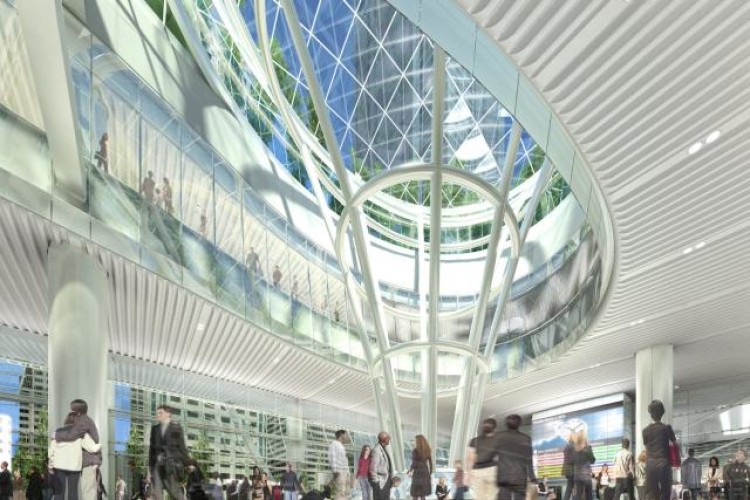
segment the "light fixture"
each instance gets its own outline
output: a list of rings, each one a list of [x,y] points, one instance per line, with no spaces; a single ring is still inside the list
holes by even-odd
[[[632,321],[629,323],[629,327],[630,325],[631,327],[636,325],[637,323],[636,321]]]
[[[336,381],[335,377],[333,380],[332,378],[329,382],[329,385],[331,385],[335,383]]]
[[[687,255],[691,253],[693,251],[693,247],[687,247],[682,251],[683,255]]]
[[[276,364],[280,362],[281,358],[277,356],[273,359],[273,363]]]
[[[698,152],[702,148],[703,144],[702,142],[695,142],[688,150],[688,155],[692,155]]]
[[[679,385],[675,385],[674,388],[676,390],[677,390],[681,387]]]
[[[641,324],[644,323],[645,320],[643,319],[639,319],[637,322],[637,324]]]
[[[720,137],[721,133],[721,131],[717,130],[712,132],[707,136],[705,140],[706,144],[710,144],[714,142]]]
[[[701,241],[695,245],[695,249],[699,249],[703,248],[706,244],[706,242],[705,241]]]
[[[196,328],[198,331],[202,331],[205,330],[205,326],[207,326],[203,323],[198,323]]]

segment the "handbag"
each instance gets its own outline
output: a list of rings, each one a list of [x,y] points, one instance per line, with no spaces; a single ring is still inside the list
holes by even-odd
[[[681,466],[681,462],[680,451],[677,443],[670,441],[669,444],[669,462],[671,467],[675,467],[679,468]]]

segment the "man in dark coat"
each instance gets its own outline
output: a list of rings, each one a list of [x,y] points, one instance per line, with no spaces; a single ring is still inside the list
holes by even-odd
[[[497,465],[497,483],[499,490],[497,500],[525,500],[527,482],[536,482],[532,461],[533,455],[531,440],[529,436],[518,431],[521,423],[521,417],[517,415],[511,415],[506,418],[507,430],[498,432],[495,437],[495,443],[498,460]]]
[[[189,457],[185,442],[183,430],[180,424],[171,420],[173,411],[171,407],[164,405],[157,408],[156,416],[158,421],[151,429],[149,454],[149,466],[152,483],[152,493],[155,500],[162,500],[164,488],[168,491],[170,498],[174,500],[185,500],[179,478],[188,462]]]
[[[3,461],[0,465],[0,500],[8,500],[12,498],[13,494],[12,480],[12,476],[8,468],[8,462]]]
[[[29,500],[43,500],[43,492],[45,484],[44,477],[41,475],[36,467],[32,467],[30,472],[27,477],[27,483],[26,498]]]

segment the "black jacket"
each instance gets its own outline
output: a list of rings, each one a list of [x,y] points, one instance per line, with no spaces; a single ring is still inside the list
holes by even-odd
[[[507,430],[496,433],[495,440],[498,459],[497,468],[497,485],[518,489],[524,489],[528,481],[535,481],[535,476],[533,468],[533,454],[530,436],[515,430]]]
[[[26,498],[29,500],[41,500],[43,497],[44,481],[44,477],[38,472],[30,473],[27,477],[27,483]]]
[[[149,468],[153,469],[157,464],[161,455],[163,462],[158,464],[176,470],[180,470],[184,468],[189,458],[188,451],[185,444],[184,434],[181,425],[175,422],[170,422],[167,427],[163,436],[161,430],[161,424],[157,423],[152,427],[150,436],[149,459]]]
[[[5,498],[12,497],[13,493],[12,476],[9,470],[5,468],[0,474],[0,497]]]

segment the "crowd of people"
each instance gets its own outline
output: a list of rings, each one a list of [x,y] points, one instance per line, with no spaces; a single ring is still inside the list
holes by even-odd
[[[630,440],[624,439],[611,467],[604,463],[596,474],[592,473],[592,465],[596,460],[584,430],[572,433],[563,453],[564,457],[563,472],[566,482],[563,500],[592,500],[595,495],[598,500],[619,500],[624,493],[632,500],[670,500],[676,497],[682,500],[697,500],[706,497],[710,500],[716,500],[724,493],[729,500],[747,500],[750,483],[750,469],[745,463],[745,454],[743,450],[738,451],[725,467],[721,468],[717,457],[710,457],[708,468],[704,471],[692,448],[688,450],[688,457],[681,462],[676,437],[671,426],[660,422],[666,410],[662,402],[655,400],[647,408],[653,421],[642,432],[644,449],[635,460],[630,450]],[[674,484],[672,471],[677,468],[681,469],[679,483]]]
[[[363,500],[386,500],[402,498],[401,477],[396,474],[389,448],[390,434],[380,431],[375,445],[364,445],[351,468],[345,447],[352,442],[346,429],[337,431],[326,452],[332,476],[322,492],[305,490],[291,463],[287,463],[277,482],[270,481],[268,475],[255,465],[250,476],[242,475],[226,482],[215,472],[209,479],[189,455],[182,426],[172,419],[173,409],[163,404],[157,408],[156,419],[149,436],[148,470],[131,495],[127,495],[127,482],[119,475],[115,484],[115,500],[162,500],[165,490],[173,500],[298,500],[303,492],[305,500],[331,499],[348,500],[355,489],[360,491]],[[660,401],[653,401],[647,409],[653,420],[642,432],[644,449],[635,460],[628,438],[623,440],[611,466],[605,463],[595,474],[592,469],[596,459],[584,428],[572,432],[563,451],[564,500],[618,500],[626,493],[629,500],[697,500],[704,497],[715,500],[724,495],[730,500],[747,500],[750,483],[750,468],[745,463],[745,452],[741,450],[722,468],[717,457],[711,457],[705,471],[693,448],[682,463],[672,426],[660,422],[666,410]],[[519,431],[522,417],[510,414],[505,420],[505,430],[497,432],[497,421],[492,418],[484,419],[479,435],[470,440],[465,471],[462,461],[456,461],[451,485],[442,476],[433,488],[434,463],[432,448],[424,435],[416,435],[409,468],[405,473],[410,479],[409,498],[419,500],[430,498],[464,500],[471,485],[473,499],[527,500],[531,485],[548,500],[554,500],[556,496],[545,480],[537,482],[533,466],[531,437]],[[70,403],[70,411],[50,442],[47,469],[43,471],[32,468],[25,479],[16,471],[10,473],[7,462],[0,463],[0,499],[5,500],[49,500],[54,497],[64,500],[100,500],[107,495],[100,471],[102,459],[98,430],[89,416],[87,402],[77,399]],[[674,467],[680,467],[680,484],[675,488],[672,473]]]

